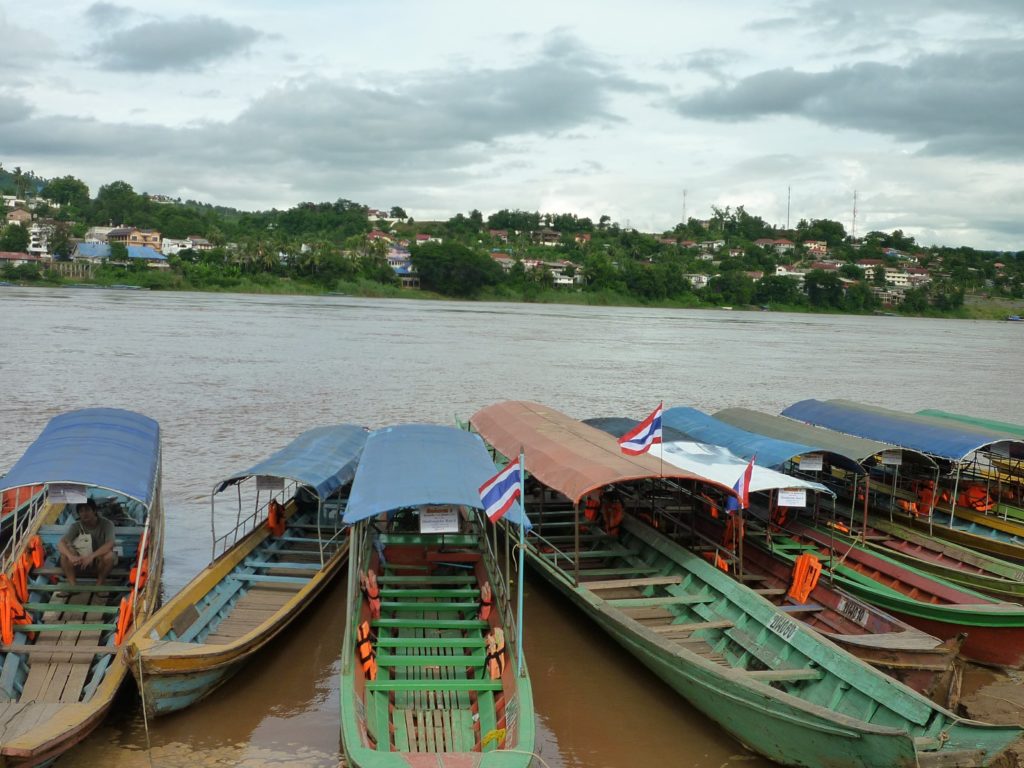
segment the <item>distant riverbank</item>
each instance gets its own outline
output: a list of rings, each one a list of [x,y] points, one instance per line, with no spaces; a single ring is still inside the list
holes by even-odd
[[[230,284],[194,285],[176,275],[149,270],[124,272],[112,277],[75,281],[44,273],[47,279],[3,282],[0,286],[89,288],[126,290],[137,289],[261,295],[336,295],[383,299],[392,298],[432,301],[450,301],[454,298],[429,291],[401,288],[367,280],[338,282],[334,290],[325,290],[321,284],[265,274],[233,280]],[[1024,316],[1024,299],[1017,300],[973,295],[966,296],[963,307],[946,311],[930,309],[922,313],[904,313],[893,307],[861,313],[790,304],[748,305],[725,307],[701,301],[696,294],[687,295],[684,299],[645,302],[610,291],[598,292],[569,291],[564,289],[537,289],[524,297],[487,289],[471,300],[542,304],[562,304],[576,306],[613,306],[670,309],[702,309],[722,311],[764,311],[835,315],[867,315],[890,314],[896,316],[1005,321],[1009,315]]]

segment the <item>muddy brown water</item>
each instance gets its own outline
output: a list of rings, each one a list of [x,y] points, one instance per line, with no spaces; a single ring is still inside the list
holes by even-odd
[[[168,518],[164,590],[172,595],[209,560],[209,492],[217,479],[249,466],[312,426],[351,421],[373,427],[406,421],[450,423],[500,399],[532,399],[577,416],[644,416],[661,398],[669,405],[692,405],[707,411],[737,405],[774,413],[799,399],[842,397],[905,410],[933,407],[1024,423],[1020,324],[892,318],[372,300],[336,297],[277,297],[55,289],[0,288],[0,473],[10,467],[51,416],[68,409],[101,405],[135,409],[159,420],[163,431],[164,500]],[[106,724],[57,763],[61,766],[334,766],[340,759],[337,683],[343,586],[337,585],[251,665],[201,705],[146,725],[129,686]],[[531,576],[527,583],[525,648],[534,688],[540,758],[551,768],[625,768],[650,765],[695,766],[766,765],[694,710],[542,582]]]

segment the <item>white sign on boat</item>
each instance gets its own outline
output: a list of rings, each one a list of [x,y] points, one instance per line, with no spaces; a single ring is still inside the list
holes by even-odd
[[[804,471],[821,471],[823,468],[823,456],[820,454],[810,454],[799,457],[799,470]]]
[[[420,511],[420,533],[458,533],[460,529],[458,509],[453,507],[444,506],[426,507]]]
[[[882,452],[882,465],[900,466],[902,462],[902,456],[901,451],[897,449],[898,450],[887,450]]]
[[[86,487],[74,484],[49,484],[47,492],[47,499],[48,503],[59,504],[77,504],[84,503],[88,500]]]
[[[806,507],[806,490],[802,488],[792,489],[794,488],[779,489],[777,503],[779,506],[792,507]]]

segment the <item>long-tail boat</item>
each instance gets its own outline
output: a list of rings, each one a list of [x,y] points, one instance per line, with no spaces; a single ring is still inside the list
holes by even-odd
[[[617,542],[594,549],[581,548],[598,521],[585,518],[584,500],[607,486],[634,494],[658,518],[665,508],[696,513],[691,494],[716,485],[647,456],[622,456],[613,437],[535,402],[504,402],[481,409],[471,419],[471,424],[497,452],[509,458],[523,450],[533,490],[527,504],[535,527],[525,544],[529,561],[541,575],[628,651],[686,699],[749,748],[781,764],[798,766],[977,766],[990,764],[1021,731],[1015,727],[986,725],[961,718],[854,657],[782,611],[732,577],[632,515],[609,515],[605,526],[618,529]]]
[[[948,706],[959,698],[959,677],[956,667],[957,655],[965,637],[955,637],[942,641],[821,578],[817,582],[805,600],[799,600],[792,589],[793,565],[773,556],[771,552],[749,542],[742,549],[744,580],[779,609],[825,635],[845,650],[942,705]],[[710,535],[721,534],[721,527],[708,518],[698,515],[696,526]]]
[[[848,651],[943,705],[947,705],[958,698],[960,677],[954,668],[961,640],[955,639],[944,642],[849,594],[843,593],[824,580],[819,580],[806,599],[797,600],[791,588],[793,566],[757,548],[736,546],[743,580],[780,609],[825,635]],[[728,486],[743,473],[748,463],[724,447],[680,439],[676,430],[666,427],[662,445],[651,446],[650,455]],[[832,491],[823,485],[781,473],[766,467],[754,466],[751,474],[750,492],[776,493],[783,489],[798,489],[831,495]],[[724,546],[731,546],[724,523],[728,511],[713,505],[714,497],[705,497],[706,514],[696,516],[692,522],[705,541],[722,540]],[[635,419],[602,418],[583,421],[619,438],[637,426]]]
[[[983,664],[1016,668],[1024,667],[1024,605],[1002,602],[935,576],[917,570],[888,557],[847,542],[799,522],[788,522],[786,528],[791,537],[773,536],[772,549],[791,560],[806,551],[815,551],[832,570],[833,578],[846,590],[892,613],[913,625],[943,640],[968,633],[960,652],[965,658]]]
[[[214,538],[212,562],[143,625],[127,645],[127,654],[148,716],[158,716],[183,709],[210,694],[301,614],[342,570],[349,544],[341,523],[346,494],[366,439],[366,430],[353,424],[310,429],[279,451],[254,466],[218,482],[211,497],[211,514],[216,522],[215,500],[220,492],[237,487],[237,507],[230,530]],[[252,504],[251,512],[243,514],[243,500]]]
[[[98,408],[69,412],[53,418],[0,484],[0,491],[43,485],[27,509],[19,509],[10,540],[3,549],[0,582],[0,611],[3,615],[0,651],[0,767],[31,766],[46,764],[84,738],[103,720],[128,672],[122,647],[157,606],[162,568],[163,518],[160,495],[160,426],[150,418],[129,411]],[[90,502],[113,527],[115,564],[101,584],[98,576],[76,575],[73,584],[65,579],[58,546],[76,520],[77,507]],[[85,529],[69,544],[82,556],[89,556],[95,543]],[[94,548],[102,553],[105,543]]]
[[[479,489],[497,472],[479,436],[452,427],[409,423],[371,433],[354,481],[344,521],[352,525],[352,551],[349,565],[348,626],[344,640],[340,686],[342,741],[348,765],[367,768],[408,766],[526,768],[534,755],[535,731],[532,691],[521,652],[522,592],[521,567],[518,598],[519,616],[513,614],[506,581],[498,566]],[[503,518],[520,529],[529,523],[516,503]]]
[[[1010,602],[1024,602],[1024,566],[995,557],[924,533],[900,524],[889,522],[880,516],[872,519],[869,527],[851,531],[850,538],[860,541],[863,545],[924,572],[939,576],[952,582]]]

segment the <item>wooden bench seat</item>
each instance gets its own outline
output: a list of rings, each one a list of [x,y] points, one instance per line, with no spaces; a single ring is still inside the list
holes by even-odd
[[[366,690],[371,691],[473,691],[498,691],[503,690],[503,684],[501,680],[492,680],[488,678],[481,679],[440,679],[432,680],[404,679],[380,679],[366,681]]]

